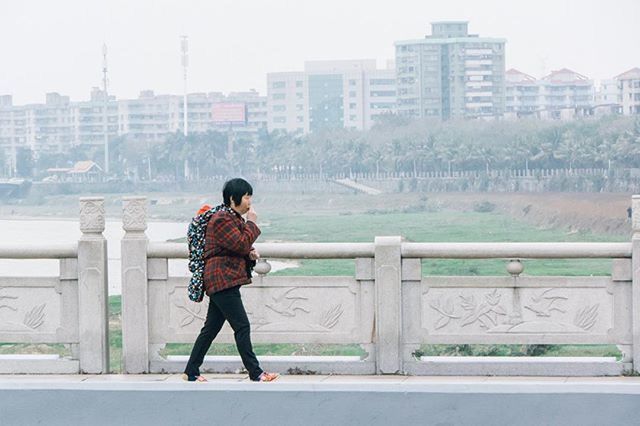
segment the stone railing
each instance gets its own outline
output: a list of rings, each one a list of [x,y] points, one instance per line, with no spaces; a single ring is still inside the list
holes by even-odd
[[[425,374],[616,375],[640,367],[640,196],[633,196],[632,242],[624,243],[409,243],[398,237],[377,237],[370,243],[256,243],[262,257],[255,269],[254,283],[243,288],[243,297],[252,325],[253,343],[345,344],[362,346],[365,356],[338,356],[260,357],[265,368],[281,371],[363,374]],[[0,343],[69,345],[70,356],[0,355],[0,373],[103,373],[108,371],[107,268],[104,209],[101,197],[80,199],[80,241],[72,244],[57,244],[44,241],[37,246],[0,243],[0,259],[59,259],[60,271],[56,277],[0,277]],[[169,343],[193,344],[206,314],[206,303],[191,303],[187,296],[188,278],[169,275],[169,261],[188,257],[186,244],[148,242],[146,234],[146,199],[138,197],[124,199],[122,254],[122,295],[123,371],[129,373],[182,371],[187,357],[165,356],[163,349]],[[616,344],[623,354],[623,359],[566,358],[422,357],[420,346],[434,344]],[[522,274],[528,259],[565,259],[570,258],[612,258],[611,276],[527,276]],[[353,259],[355,272],[349,276],[269,276],[270,259]],[[490,277],[424,275],[421,259],[506,259],[507,275]],[[205,371],[234,371],[241,367],[239,357],[207,357]],[[233,343],[232,332],[226,325],[216,342]]]
[[[373,243],[267,243],[255,244],[263,257],[257,266],[253,284],[243,288],[243,297],[252,325],[253,343],[358,344],[369,355],[362,357],[260,357],[264,367],[278,371],[297,370],[330,373],[368,374],[427,374],[616,375],[640,367],[640,316],[632,314],[640,310],[640,197],[633,196],[633,241],[629,243],[410,243],[398,237],[377,237]],[[123,362],[125,372],[177,372],[184,368],[186,357],[162,356],[162,349],[169,343],[193,343],[206,315],[206,300],[200,304],[190,302],[187,295],[188,278],[169,276],[168,268],[169,259],[184,259],[188,256],[186,244],[150,243],[145,236],[146,202],[145,198],[127,198],[124,205],[124,228],[126,233],[122,242]],[[623,359],[565,358],[423,357],[418,351],[422,344],[615,344],[623,351]],[[524,266],[520,259],[550,259],[583,258],[613,258],[611,277],[541,277],[521,276]],[[268,259],[321,259],[355,259],[355,276],[290,277],[269,276]],[[508,259],[507,268],[510,276],[485,277],[453,276],[423,276],[421,260],[427,258],[450,259]],[[208,357],[204,366],[205,371],[232,371],[241,367],[239,357]],[[233,342],[232,332],[225,326],[217,342]]]
[[[80,228],[83,234],[77,243],[65,244],[44,241],[36,246],[0,243],[0,259],[59,259],[59,275],[47,277],[0,277],[0,342],[31,344],[43,343],[69,345],[70,356],[24,354],[0,355],[0,373],[108,373],[109,359],[107,310],[107,242],[103,235],[105,224],[103,198],[80,198]]]

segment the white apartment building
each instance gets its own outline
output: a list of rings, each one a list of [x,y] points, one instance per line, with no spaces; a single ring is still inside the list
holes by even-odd
[[[25,113],[25,145],[34,151],[55,152],[61,152],[70,147],[73,143],[75,135],[74,123],[72,109],[69,98],[56,93],[47,93],[45,104],[34,104],[20,107]]]
[[[622,113],[625,115],[640,115],[640,68],[636,67],[617,76],[615,79],[618,83],[619,93],[621,101]]]
[[[594,84],[592,80],[571,70],[563,69],[553,72],[539,80],[529,75],[514,69],[505,72],[506,78],[506,85],[505,89],[506,97],[506,117],[512,117],[533,116],[538,118],[561,119],[570,119],[577,116],[591,115],[593,110],[595,94]]]
[[[257,91],[253,90],[246,92],[232,92],[228,94],[225,100],[226,102],[237,103],[245,103],[247,112],[246,129],[252,132],[265,132],[268,128],[268,104],[266,96],[261,96]]]
[[[594,115],[599,116],[604,115],[617,114],[621,114],[621,108],[622,96],[618,81],[614,79],[609,79],[600,81],[600,85],[596,92],[593,110]]]
[[[394,113],[396,100],[395,69],[376,69],[376,60],[344,60],[342,61],[313,61],[305,62],[304,71],[269,73],[267,77],[267,85],[268,127],[269,131],[281,131],[305,133],[334,128],[348,128],[358,130],[370,129],[382,115]]]
[[[74,135],[72,145],[104,145],[104,125],[105,120],[104,107],[104,92],[100,89],[93,87],[89,101],[71,103],[71,114],[73,122]],[[114,96],[109,96],[107,104],[107,129],[109,140],[118,135],[118,105]]]
[[[35,152],[63,152],[76,145],[103,145],[105,131],[104,92],[93,87],[89,101],[71,102],[68,97],[55,93],[47,93],[45,104],[14,105],[10,95],[0,96],[0,148],[6,153],[11,167],[15,162],[16,150],[24,146]],[[169,133],[183,132],[184,114],[183,95],[157,95],[152,91],[142,91],[138,98],[117,100],[111,95],[108,100],[107,113],[107,130],[109,139],[125,135],[131,140],[150,143],[163,141]],[[232,93],[226,96],[219,92],[189,94],[187,98],[188,126],[189,133],[205,132],[210,130],[229,131],[228,126],[215,123],[212,118],[212,109],[215,104],[230,102],[244,104],[246,111],[246,122],[234,124],[234,131],[254,137],[258,131],[267,131],[267,98],[253,91]]]
[[[550,118],[570,118],[576,115],[588,115],[592,107],[595,96],[594,81],[585,76],[565,68],[560,70],[554,71],[540,80],[541,90],[540,92],[542,108]]]
[[[540,86],[536,78],[514,69],[509,69],[505,74],[505,117],[519,117],[538,114],[537,113],[541,107],[540,102]]]

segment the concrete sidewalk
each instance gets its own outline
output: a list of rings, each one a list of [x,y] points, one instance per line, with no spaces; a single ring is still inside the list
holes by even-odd
[[[201,386],[227,385],[236,386],[245,383],[262,386],[278,387],[294,385],[302,387],[307,386],[357,385],[368,386],[389,385],[398,386],[420,386],[426,389],[436,386],[448,385],[455,386],[472,386],[479,389],[494,385],[506,386],[510,387],[514,386],[557,387],[561,385],[565,388],[586,389],[593,386],[604,386],[610,389],[620,385],[626,389],[640,388],[640,376],[569,377],[519,376],[414,376],[392,375],[282,375],[275,382],[258,384],[251,382],[246,374],[203,374],[210,382],[196,384],[183,381],[180,374],[127,374],[89,375],[60,375],[32,374],[22,375],[0,374],[0,389],[7,389],[22,385],[55,387],[60,386],[91,388],[94,384],[117,387],[123,385],[155,385],[159,389],[166,385],[183,384],[188,387],[196,385]]]
[[[0,375],[0,425],[52,424],[96,424],[167,425],[233,424],[324,425],[360,424],[373,425],[435,424],[444,425],[530,425],[551,424],[574,425],[636,424],[640,418],[640,377],[483,377],[365,376],[283,376],[274,383],[252,383],[246,375],[206,375],[209,383],[189,383],[182,381],[180,375],[168,374],[148,375]]]

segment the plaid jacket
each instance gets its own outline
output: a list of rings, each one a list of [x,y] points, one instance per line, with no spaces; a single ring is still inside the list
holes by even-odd
[[[204,251],[205,267],[203,279],[205,292],[209,295],[231,287],[252,283],[247,269],[248,255],[261,232],[257,225],[252,222],[246,222],[239,214],[220,211],[212,216],[207,226]]]

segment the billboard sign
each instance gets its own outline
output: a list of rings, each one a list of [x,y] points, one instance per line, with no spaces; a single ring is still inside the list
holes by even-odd
[[[221,102],[213,105],[212,110],[212,119],[215,124],[222,125],[245,125],[247,119],[246,104],[241,102]]]

